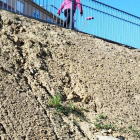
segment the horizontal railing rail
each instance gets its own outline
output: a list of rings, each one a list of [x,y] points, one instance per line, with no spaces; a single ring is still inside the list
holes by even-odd
[[[140,17],[130,14],[126,12],[113,7],[103,3],[96,0],[81,0],[81,3],[77,3],[75,0],[71,0],[71,8],[73,5],[73,8],[77,5],[76,11],[70,11],[70,21],[66,23],[66,18],[65,16],[68,11],[64,10],[64,9],[60,11],[60,15],[58,14],[58,10],[61,6],[61,5],[64,0],[58,0],[60,1],[52,0],[0,0],[0,8],[3,9],[30,17],[46,22],[59,25],[63,27],[70,28],[76,31],[79,31],[96,36],[97,37],[111,41],[128,46],[140,49]],[[79,4],[83,9],[83,16],[80,15],[80,9],[78,8]]]
[[[114,9],[124,13],[132,16],[140,19],[140,17],[134,15],[124,11],[111,6],[103,3],[96,0],[91,0],[101,4]]]

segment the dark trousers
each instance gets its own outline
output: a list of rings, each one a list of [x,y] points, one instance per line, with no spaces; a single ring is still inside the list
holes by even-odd
[[[66,18],[66,20],[64,22],[64,27],[68,27],[67,28],[70,26],[71,18],[71,10],[73,9],[66,9],[64,10],[64,14]],[[73,17],[74,15],[74,9],[73,11]]]

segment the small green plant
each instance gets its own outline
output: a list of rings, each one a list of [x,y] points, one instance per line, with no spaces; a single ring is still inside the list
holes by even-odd
[[[56,94],[56,95],[51,98],[50,97],[49,104],[51,106],[56,107],[60,106],[61,101],[61,97],[60,94]]]
[[[69,106],[69,110],[71,113],[74,109],[74,106],[72,102]]]
[[[99,122],[94,122],[95,127],[98,129],[104,129],[109,130],[110,129],[115,130],[115,127],[111,125],[106,124],[102,124]]]
[[[84,113],[82,111],[84,110],[74,107],[73,103],[70,104],[66,106],[63,106],[61,103],[61,95],[60,94],[56,94],[56,95],[51,98],[50,98],[49,102],[49,106],[52,107],[54,107],[56,111],[60,112],[66,115],[69,115],[71,113],[77,116],[78,117],[82,118],[80,119],[85,119]]]
[[[96,122],[100,122],[101,121],[97,118],[96,117]]]
[[[82,111],[89,112],[89,110],[85,108],[81,108]]]
[[[96,122],[94,122],[95,127],[98,129],[102,129],[102,127],[100,123]]]
[[[106,119],[106,116],[103,115],[99,115],[99,119]]]
[[[134,133],[137,138],[140,138],[140,133],[137,129],[132,126],[130,126],[129,129]]]
[[[102,126],[102,129],[110,130],[109,129],[115,130],[115,127],[111,125],[106,124]]]
[[[119,132],[121,132],[125,133],[127,131],[125,129],[121,127],[119,130]]]

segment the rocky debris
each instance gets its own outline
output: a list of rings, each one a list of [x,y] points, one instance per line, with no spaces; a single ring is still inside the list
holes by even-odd
[[[108,130],[104,130],[104,129],[100,132],[105,136],[107,136],[108,132],[109,134]]]
[[[0,125],[0,139],[13,140],[17,139],[20,140],[30,140],[34,139],[41,140],[66,139],[77,140],[92,139],[98,133],[102,135],[101,130],[99,130],[93,125],[96,120],[98,125],[107,125],[108,126],[115,125],[115,130],[106,130],[108,136],[102,136],[99,138],[111,138],[111,136],[116,137],[117,140],[119,136],[125,137],[125,140],[135,140],[135,138],[139,138],[139,133],[140,123],[139,118],[140,112],[139,108],[140,104],[139,98],[140,84],[140,73],[139,69],[140,65],[140,52],[136,49],[129,49],[122,46],[101,40],[89,35],[83,34],[45,23],[42,23],[36,20],[27,18],[20,15],[16,15],[3,10],[1,10],[0,13]],[[61,112],[56,109],[49,106],[49,99],[58,93],[60,93],[63,100],[60,102],[65,108],[58,108]],[[77,111],[69,113],[69,115],[64,115],[64,109],[70,106],[72,103]],[[101,119],[99,124],[98,120],[96,119],[101,113],[108,117],[105,119]],[[136,130],[129,130],[130,126],[136,126]],[[124,129],[127,132],[120,131]]]
[[[125,140],[121,138],[116,138],[109,136],[96,136],[96,140]]]

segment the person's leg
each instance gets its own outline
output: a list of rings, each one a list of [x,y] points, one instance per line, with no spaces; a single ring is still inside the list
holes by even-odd
[[[66,20],[64,22],[64,27],[68,27],[70,23],[70,19],[71,11],[70,9],[66,9],[64,10],[64,14],[66,18]]]
[[[67,28],[70,26],[71,18],[71,9],[66,9],[64,10],[64,14],[66,18],[66,20],[64,22],[64,27],[68,27]],[[74,15],[74,10],[73,12],[73,17]]]

